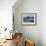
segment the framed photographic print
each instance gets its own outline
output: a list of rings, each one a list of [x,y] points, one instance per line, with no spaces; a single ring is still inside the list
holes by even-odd
[[[21,18],[21,24],[24,25],[36,25],[37,23],[37,13],[22,13]]]

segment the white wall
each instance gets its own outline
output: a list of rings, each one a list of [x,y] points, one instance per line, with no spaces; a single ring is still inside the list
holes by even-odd
[[[41,1],[39,0],[22,0],[24,1],[20,3],[21,4],[16,7],[15,6],[17,5],[14,5],[13,11],[14,9],[13,13],[14,11],[14,15],[15,19],[14,17],[15,21],[14,24],[15,22],[15,29],[19,31],[17,32],[22,32],[24,35],[23,34],[24,38],[28,37],[26,38],[31,39],[35,41],[36,45],[37,46],[41,46]],[[21,23],[21,13],[37,13],[37,25],[35,26],[22,26]]]
[[[41,34],[42,46],[46,46],[46,0],[42,0],[41,3]]]
[[[37,45],[36,46],[46,46],[46,0],[23,0],[20,4],[18,3],[15,4],[13,8],[13,11],[15,16],[15,22],[14,22],[15,23],[15,29],[17,29],[19,32],[23,32],[25,38],[27,37],[28,39],[32,39],[35,40],[35,41]],[[28,13],[29,12],[29,13],[32,13],[33,12],[33,13],[37,13],[37,26],[23,26],[21,25],[21,13],[26,12]],[[18,2],[19,2],[19,1]],[[16,4],[17,4],[17,5]],[[16,7],[17,6],[17,7]],[[40,45],[41,44],[41,45]]]
[[[17,0],[0,0],[0,27],[6,27],[10,29],[12,28],[12,7],[16,1]]]

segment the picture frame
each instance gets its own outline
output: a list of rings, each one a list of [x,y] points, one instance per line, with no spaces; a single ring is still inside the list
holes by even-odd
[[[22,13],[21,16],[21,24],[24,25],[30,26],[30,25],[34,26],[32,25],[37,25],[37,13]]]

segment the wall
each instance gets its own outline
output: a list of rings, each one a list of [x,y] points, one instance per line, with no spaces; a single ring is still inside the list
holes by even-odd
[[[0,0],[0,27],[8,27],[6,28],[12,29],[12,7],[16,1],[17,0]]]
[[[46,0],[42,0],[41,3],[41,34],[42,46],[46,46]]]
[[[13,10],[15,22],[14,21],[15,26],[15,30],[18,30],[18,32],[22,32],[23,33],[23,37],[26,39],[27,37],[27,39],[31,39],[35,41],[36,45],[37,46],[41,46],[41,1],[39,0],[24,0],[19,4],[18,4],[17,8],[16,5],[14,5]],[[37,25],[35,26],[22,26],[21,23],[21,13],[37,13]]]
[[[3,32],[3,33],[0,34],[1,37],[0,38],[5,38],[5,34],[6,36],[11,34],[9,32],[9,31],[6,32],[4,31],[3,30],[5,29],[2,30],[1,28],[2,26],[4,28],[5,27],[9,29],[10,30],[11,30],[13,25],[11,24],[13,23],[12,18],[12,14],[13,16],[12,11],[12,7],[16,1],[17,0],[0,0],[0,32],[1,32],[3,31]],[[9,37],[8,36],[8,38],[9,38]]]

